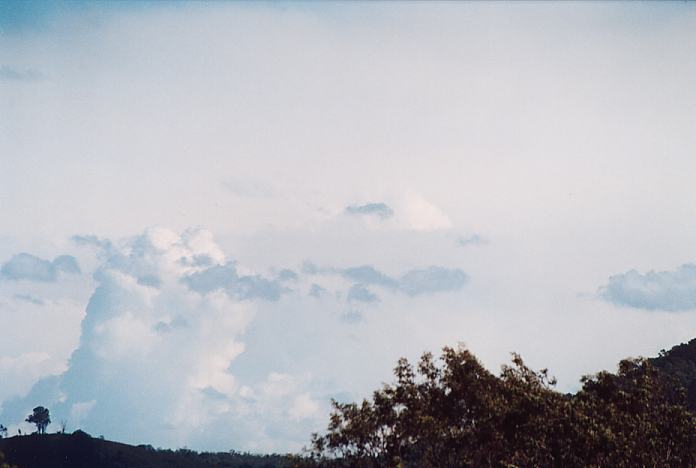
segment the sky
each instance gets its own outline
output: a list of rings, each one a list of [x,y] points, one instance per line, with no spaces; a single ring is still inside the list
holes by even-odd
[[[298,451],[327,425],[331,399],[355,402],[390,380],[397,359],[459,345],[469,347],[493,373],[517,351],[534,368],[548,367],[562,391],[577,391],[581,375],[614,368],[622,357],[651,355],[696,336],[696,157],[696,5],[684,2],[493,3],[417,2],[256,3],[2,2],[0,6],[0,418],[11,434],[32,429],[23,419],[39,404],[51,409],[53,432],[61,425],[129,443],[202,450]]]

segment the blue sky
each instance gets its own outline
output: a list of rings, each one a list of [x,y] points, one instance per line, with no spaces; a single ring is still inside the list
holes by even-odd
[[[355,401],[389,379],[395,360],[463,342],[494,371],[516,350],[534,367],[549,367],[563,391],[572,391],[583,374],[613,367],[623,357],[650,354],[693,337],[696,330],[696,193],[693,189],[696,106],[696,7],[686,3],[251,3],[1,3],[0,8],[0,331],[0,421],[14,434],[34,405],[49,406],[55,422],[125,442],[200,449],[270,451],[297,450],[326,425],[330,398]]]

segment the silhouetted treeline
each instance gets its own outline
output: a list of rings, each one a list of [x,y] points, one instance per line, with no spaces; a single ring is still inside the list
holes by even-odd
[[[469,350],[445,348],[438,361],[427,352],[415,366],[402,359],[395,369],[396,382],[375,391],[371,399],[358,403],[335,403],[326,435],[314,435],[311,451],[307,457],[295,460],[296,466],[370,467],[696,467],[696,420],[693,410],[693,393],[696,380],[696,340],[651,359],[628,359],[621,362],[617,373],[602,372],[582,378],[582,389],[573,395],[558,393],[546,370],[536,372],[527,367],[518,355],[497,376],[486,370]]]
[[[650,362],[664,372],[677,379],[687,392],[687,404],[690,410],[696,411],[696,339],[693,339],[687,343],[675,346],[668,351],[662,350],[658,357],[650,359]]]

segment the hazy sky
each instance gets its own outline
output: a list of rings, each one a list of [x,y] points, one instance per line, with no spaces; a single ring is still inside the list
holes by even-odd
[[[49,406],[53,421],[125,442],[200,449],[269,451],[297,450],[308,443],[310,433],[326,426],[330,398],[355,401],[388,380],[397,358],[464,342],[494,372],[517,350],[532,367],[549,367],[564,392],[576,389],[580,375],[613,367],[624,356],[650,355],[696,335],[696,8],[691,3],[395,3],[97,3],[1,2],[0,9],[0,421],[14,433],[34,405]]]

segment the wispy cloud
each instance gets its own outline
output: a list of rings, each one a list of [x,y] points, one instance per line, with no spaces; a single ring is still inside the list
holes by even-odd
[[[35,82],[45,80],[46,76],[38,70],[32,69],[18,69],[5,65],[0,65],[0,81],[30,82]]]
[[[483,237],[478,234],[470,234],[472,235],[458,237],[456,242],[458,246],[462,247],[478,245],[485,245],[489,243],[488,239]]]
[[[223,182],[223,186],[235,195],[244,198],[272,198],[277,195],[276,191],[270,185],[258,180],[240,179],[229,179]]]
[[[43,305],[46,303],[41,299],[28,294],[15,294],[14,297],[17,300],[29,303],[35,305]]]
[[[468,280],[468,276],[460,269],[454,269],[437,266],[431,266],[426,268],[412,270],[403,275],[399,281],[399,290],[411,296],[415,296],[425,294],[452,291],[456,291],[462,289]]]
[[[85,246],[91,246],[101,248],[107,248],[111,247],[111,241],[107,239],[102,239],[94,235],[74,235],[70,238],[76,245]]]
[[[374,203],[369,203],[361,205],[351,205],[346,207],[344,211],[347,215],[358,216],[375,216],[382,220],[388,219],[394,215],[393,209],[383,202],[378,202]]]
[[[379,287],[392,292],[404,294],[412,296],[461,290],[469,280],[468,275],[462,270],[458,268],[449,268],[441,266],[429,266],[424,268],[409,270],[397,277],[390,276],[369,265],[362,265],[345,268],[320,268],[306,261],[302,272],[309,275],[337,275],[355,283],[349,288],[347,301],[376,302],[380,299],[375,293],[368,289],[368,286]],[[320,295],[317,289],[315,296]]]

